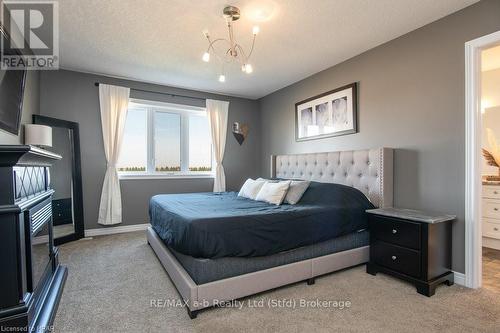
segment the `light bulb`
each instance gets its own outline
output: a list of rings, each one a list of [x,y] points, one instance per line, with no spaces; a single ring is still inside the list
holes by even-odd
[[[251,64],[246,64],[245,67],[245,71],[248,75],[249,74],[253,72],[253,68]]]
[[[221,74],[220,76],[219,74],[219,80],[218,78],[219,82],[225,82],[225,75]]]
[[[244,63],[241,67],[242,72],[246,72],[246,66]]]
[[[207,52],[206,51],[203,55],[202,60],[205,62],[209,62],[210,58],[210,54]]]
[[[254,26],[253,29],[253,35],[257,35],[260,31],[260,30],[259,26]]]

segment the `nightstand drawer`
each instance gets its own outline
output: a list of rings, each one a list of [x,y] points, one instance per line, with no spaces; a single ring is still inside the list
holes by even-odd
[[[374,238],[385,242],[415,249],[420,249],[421,237],[421,228],[420,224],[406,221],[400,221],[397,219],[372,215],[369,218],[369,224],[370,232]]]
[[[500,201],[496,200],[486,199],[482,200],[483,204],[482,209],[483,210],[482,214],[484,217],[495,218],[500,219]]]
[[[484,236],[492,238],[500,239],[500,220],[496,220],[484,218],[483,221],[483,226],[482,224],[483,230],[482,229],[483,236]]]
[[[420,252],[379,241],[372,244],[371,245],[372,260],[376,263],[398,272],[417,278],[421,276],[420,256]]]
[[[500,186],[491,186],[483,185],[482,188],[482,197],[484,198],[499,199],[500,201]]]

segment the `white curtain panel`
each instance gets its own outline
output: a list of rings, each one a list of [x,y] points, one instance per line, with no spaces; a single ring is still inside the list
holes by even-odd
[[[206,107],[209,123],[216,166],[215,173],[214,185],[213,192],[222,192],[226,190],[224,169],[222,164],[224,155],[226,140],[228,117],[229,102],[208,99],[206,102]]]
[[[101,116],[103,138],[105,154],[107,162],[107,167],[101,195],[98,220],[98,224],[109,225],[117,224],[122,222],[122,210],[120,186],[116,166],[119,156],[128,107],[130,89],[128,88],[110,85],[100,84],[99,89],[100,112]]]

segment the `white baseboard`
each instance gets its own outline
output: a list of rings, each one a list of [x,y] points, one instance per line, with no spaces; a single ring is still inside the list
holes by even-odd
[[[145,223],[143,224],[139,224],[123,226],[111,227],[105,227],[93,229],[86,229],[85,232],[85,237],[92,237],[97,236],[114,234],[132,232],[146,230],[149,225],[150,227],[150,223]]]
[[[465,274],[457,272],[453,272],[454,274],[454,282],[459,285],[464,286],[465,286]]]

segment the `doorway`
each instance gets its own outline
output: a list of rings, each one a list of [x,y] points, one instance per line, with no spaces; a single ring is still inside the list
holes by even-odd
[[[482,286],[493,291],[500,292],[500,139],[500,45],[481,50],[481,109],[482,125],[481,129],[482,143],[482,161],[481,165],[482,177],[481,205],[482,209]]]
[[[483,263],[483,233],[485,246],[489,239],[498,232],[500,241],[500,196],[498,198],[498,207],[495,201],[496,192],[500,194],[500,182],[498,188],[491,188],[497,185],[492,182],[495,178],[489,178],[485,176],[499,175],[498,169],[488,169],[495,166],[486,164],[487,154],[483,155],[483,146],[490,153],[497,154],[490,143],[496,135],[500,140],[500,127],[497,134],[490,128],[493,135],[489,134],[483,126],[483,121],[492,117],[495,106],[483,96],[483,77],[485,72],[495,71],[493,67],[483,71],[488,66],[495,66],[483,58],[487,53],[491,53],[494,48],[500,46],[500,31],[465,43],[465,73],[466,135],[465,150],[466,154],[465,197],[465,286],[472,288],[480,288],[483,284],[483,266],[493,266],[496,253],[485,250]],[[498,265],[500,277],[500,251]],[[485,273],[491,274],[485,268]]]

